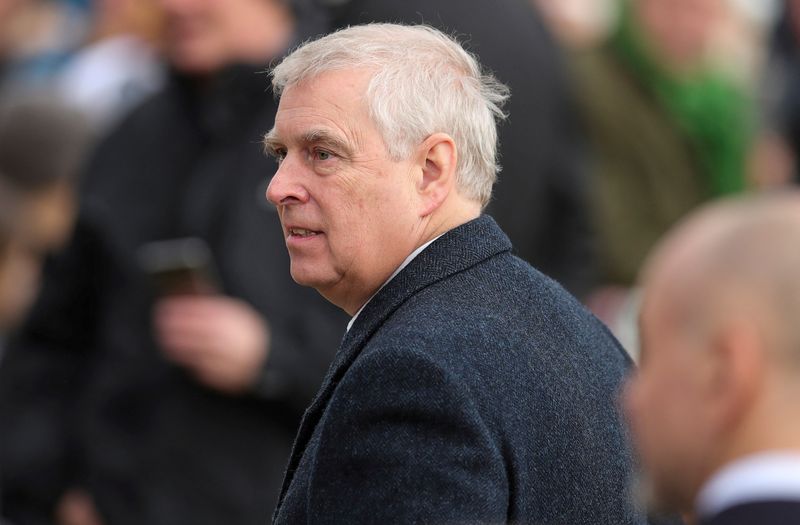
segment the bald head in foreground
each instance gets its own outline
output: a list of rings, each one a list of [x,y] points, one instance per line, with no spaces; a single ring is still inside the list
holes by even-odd
[[[281,218],[295,281],[313,287],[353,318],[323,385],[301,424],[275,515],[275,523],[430,523],[633,524],[641,521],[627,500],[632,461],[614,402],[630,361],[603,326],[555,283],[512,254],[509,239],[482,210],[490,198],[496,175],[497,122],[508,91],[482,69],[458,43],[432,28],[385,25],[354,26],[302,46],[275,68],[272,81],[281,98],[273,129],[266,135],[266,147],[281,163],[266,192]]]
[[[800,320],[800,192],[714,203],[692,217],[667,238],[655,252],[644,272],[645,295],[641,317],[642,360],[640,369],[630,384],[625,399],[636,444],[649,475],[654,505],[696,513],[702,525],[800,523]]]

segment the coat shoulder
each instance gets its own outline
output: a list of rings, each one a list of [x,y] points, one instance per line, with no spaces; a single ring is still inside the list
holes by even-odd
[[[466,348],[479,353],[488,351],[497,356],[499,352],[517,353],[520,349],[540,354],[552,352],[584,359],[590,362],[605,362],[609,367],[624,371],[631,364],[627,355],[605,326],[557,283],[536,270],[524,261],[508,253],[503,253],[431,285],[411,297],[387,319],[367,345],[366,352],[390,349],[422,352],[436,359],[450,361],[462,355]]]

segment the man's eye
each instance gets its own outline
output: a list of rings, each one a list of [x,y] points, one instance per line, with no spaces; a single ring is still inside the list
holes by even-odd
[[[272,152],[274,157],[279,164],[285,159],[286,155],[286,150],[282,149],[277,149]]]
[[[330,152],[322,150],[317,150],[316,153],[317,160],[324,161],[330,160],[334,156]]]

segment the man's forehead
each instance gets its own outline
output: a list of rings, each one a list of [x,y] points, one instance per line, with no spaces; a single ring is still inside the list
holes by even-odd
[[[365,91],[354,85],[304,84],[288,87],[281,99],[275,120],[275,124],[266,137],[267,142],[276,141],[281,143],[298,142],[338,141],[356,147],[362,143],[365,135],[374,134],[376,130],[369,113]]]
[[[365,91],[371,80],[375,75],[377,71],[375,68],[365,67],[343,67],[326,70],[315,73],[306,75],[287,85],[283,90],[284,94],[290,91],[296,90],[304,88],[309,89],[321,89],[326,90],[334,86],[350,89],[357,91]]]
[[[344,119],[338,122],[328,119],[303,118],[299,119],[284,119],[280,120],[276,118],[275,125],[264,137],[264,141],[267,146],[281,145],[325,143],[334,144],[345,146],[353,141],[354,132],[351,123]]]
[[[279,101],[278,112],[285,111],[299,106],[322,107],[329,107],[350,110],[354,107],[363,104],[366,100],[366,92],[374,72],[364,69],[344,69],[328,71],[301,80],[284,88]]]

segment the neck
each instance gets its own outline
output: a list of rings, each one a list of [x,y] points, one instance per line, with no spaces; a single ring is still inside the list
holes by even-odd
[[[380,289],[389,280],[408,257],[421,247],[449,231],[480,216],[481,212],[480,204],[464,200],[460,202],[448,201],[432,213],[420,219],[410,233],[410,238],[413,240],[406,251],[385,274],[381,282],[374,285],[367,290],[361,290],[356,293],[352,293],[347,297],[338,301],[324,293],[322,295],[352,316],[362,308]]]
[[[800,402],[800,386],[796,385],[797,380],[791,377],[779,378],[780,371],[766,381],[770,386],[759,399],[748,416],[739,422],[736,429],[725,429],[719,440],[718,454],[709,470],[717,471],[727,465],[746,457],[776,451],[792,451],[800,453],[800,419],[791,416]]]
[[[416,248],[445,233],[480,216],[482,208],[479,203],[467,199],[457,194],[449,199],[433,212],[420,220],[416,231],[419,232],[417,236]]]

